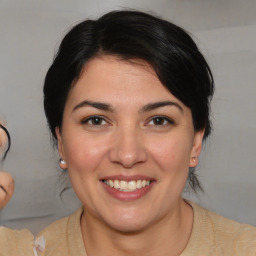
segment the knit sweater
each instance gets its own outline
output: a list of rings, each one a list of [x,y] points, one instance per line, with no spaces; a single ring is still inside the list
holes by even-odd
[[[256,256],[256,228],[252,226],[239,223],[223,217],[205,209],[192,202],[187,202],[192,206],[194,213],[194,220],[192,232],[190,238],[186,247],[180,256]],[[25,230],[18,231],[5,228],[0,228],[0,256],[48,256],[87,256],[84,246],[81,232],[80,219],[83,210],[81,207],[77,212],[70,216],[59,220],[42,230],[35,239],[29,231]]]

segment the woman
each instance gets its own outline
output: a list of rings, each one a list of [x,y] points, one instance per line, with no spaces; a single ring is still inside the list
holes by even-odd
[[[87,20],[74,27],[64,38],[57,54],[46,76],[44,87],[44,103],[46,115],[53,139],[57,142],[60,156],[60,167],[68,172],[73,188],[84,206],[72,216],[55,222],[40,233],[34,242],[34,255],[94,255],[183,255],[256,255],[256,229],[250,226],[237,223],[210,212],[182,198],[182,192],[187,182],[195,191],[200,185],[194,174],[194,169],[197,165],[203,141],[211,132],[210,111],[210,103],[214,88],[211,72],[204,58],[189,35],[180,28],[168,22],[144,13],[132,11],[119,11],[109,13],[97,20]],[[31,236],[27,233],[23,238],[24,250],[29,250]],[[1,233],[8,232],[15,239],[15,232],[4,229]]]

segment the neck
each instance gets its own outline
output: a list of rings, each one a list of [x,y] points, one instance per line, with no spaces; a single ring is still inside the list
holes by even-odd
[[[108,256],[117,256],[121,255],[128,256],[137,256],[142,255],[153,256],[175,256],[180,255],[187,245],[192,230],[193,220],[193,210],[182,198],[177,204],[172,212],[169,213],[156,223],[141,231],[127,233],[114,230],[96,218],[94,218],[88,214],[83,214],[81,220],[82,233],[87,255],[99,256],[103,255]]]

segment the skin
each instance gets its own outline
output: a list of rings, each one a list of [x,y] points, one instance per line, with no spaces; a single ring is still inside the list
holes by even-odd
[[[11,198],[14,192],[14,182],[13,177],[9,173],[2,171],[0,171],[0,210],[4,208],[7,204]],[[2,154],[4,150],[3,150],[6,146],[8,138],[4,130],[0,128],[0,160],[2,156],[1,154]]]
[[[186,182],[189,168],[197,165],[197,158],[200,153],[204,131],[194,131],[190,109],[177,99],[163,86],[150,66],[142,61],[125,62],[111,56],[102,56],[91,60],[86,65],[80,77],[69,93],[65,107],[61,129],[56,128],[60,156],[67,162],[60,167],[68,169],[72,185],[77,195],[83,204],[85,210],[81,218],[81,228],[85,246],[88,255],[179,255],[185,248],[191,233],[193,222],[193,209],[180,197]],[[142,175],[154,181],[148,193],[134,200],[121,200],[114,197],[107,192],[101,181],[105,176],[121,175],[127,177],[135,175]],[[87,101],[107,104],[108,109],[99,109],[98,105],[80,104]],[[156,107],[158,102],[171,102],[172,104]],[[153,109],[145,106],[154,105]]]
[[[14,181],[12,175],[6,172],[0,171],[0,210],[4,208],[7,204],[11,198],[14,192]]]

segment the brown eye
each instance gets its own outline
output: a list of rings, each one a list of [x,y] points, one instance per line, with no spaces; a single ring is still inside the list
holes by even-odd
[[[105,119],[99,116],[92,116],[82,121],[82,124],[86,124],[90,125],[97,126],[107,125],[107,123]]]
[[[93,117],[95,118],[91,118],[90,122],[92,123],[90,124],[97,125],[101,125],[103,123],[103,119],[98,117]]]
[[[148,125],[161,126],[172,124],[173,124],[173,121],[170,119],[166,117],[162,116],[156,116],[152,118],[148,123]]]
[[[155,125],[161,125],[165,124],[165,120],[166,121],[164,118],[160,117],[157,117],[153,119],[154,126]]]

